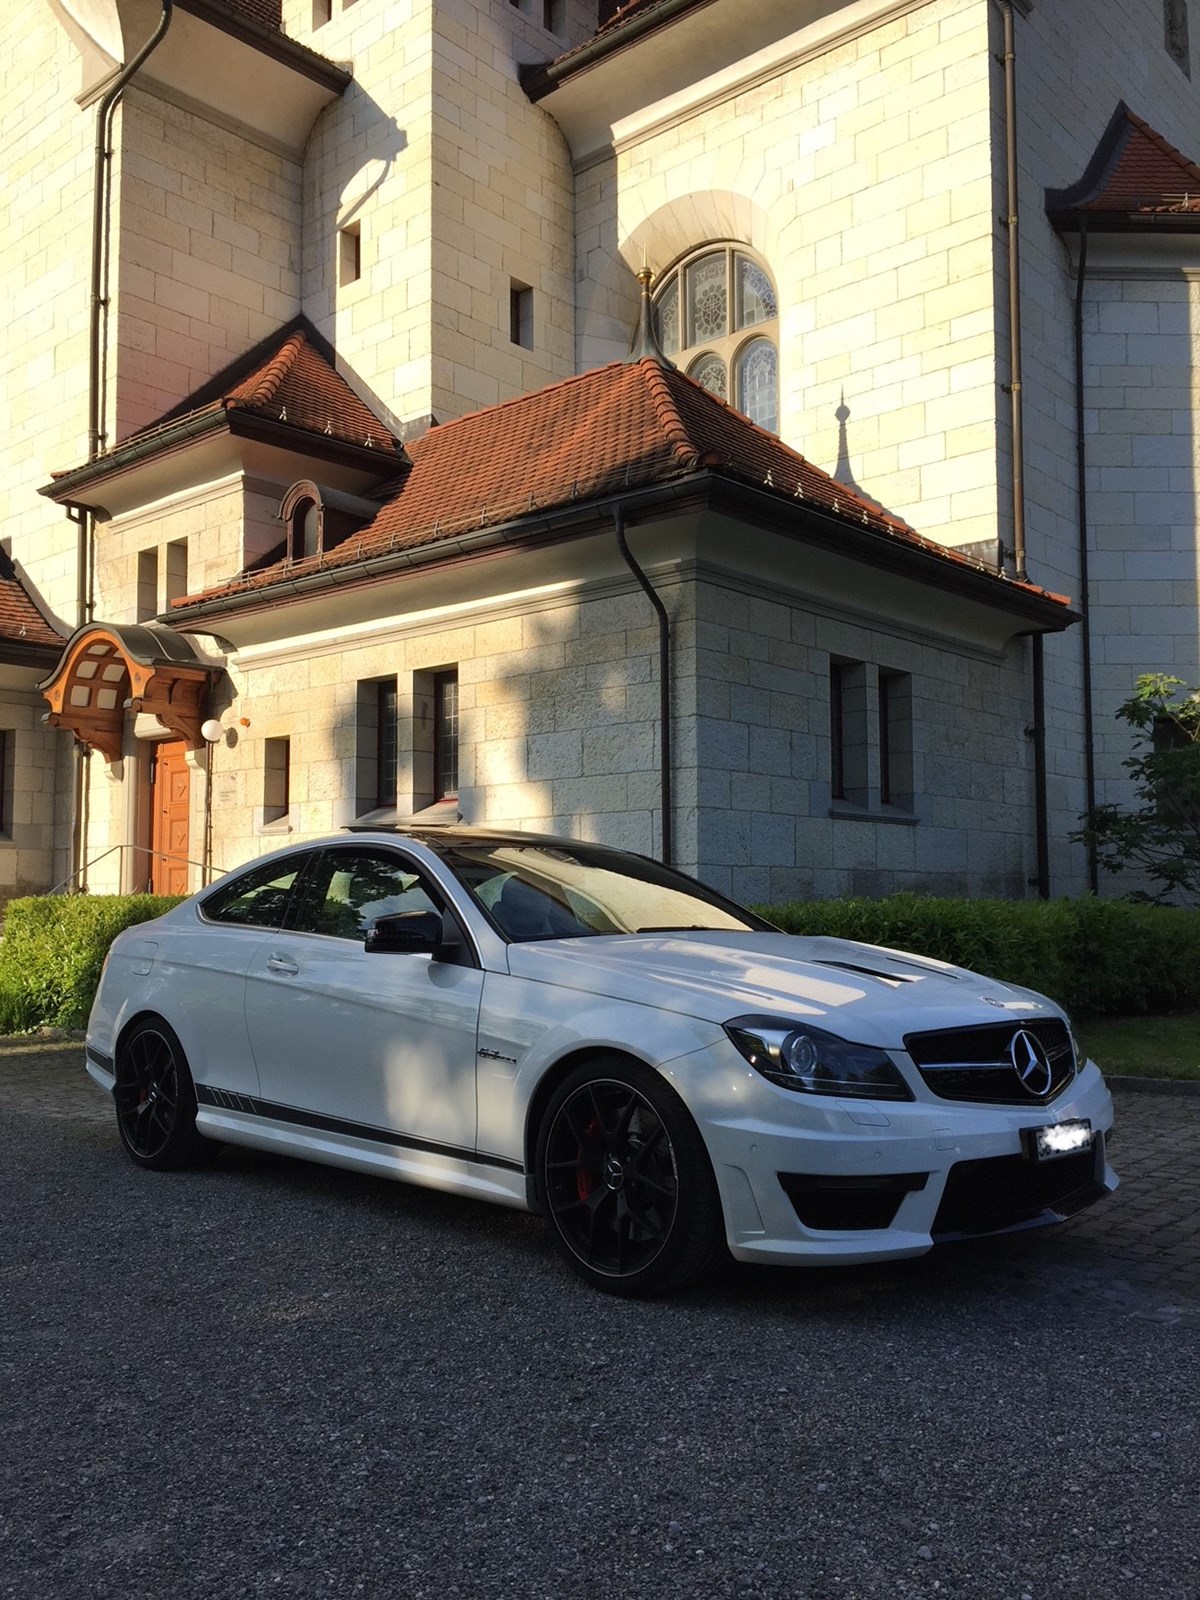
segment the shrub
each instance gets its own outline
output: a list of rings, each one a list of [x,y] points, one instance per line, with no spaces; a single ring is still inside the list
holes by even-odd
[[[919,953],[1045,993],[1078,1017],[1152,1014],[1200,1005],[1200,913],[1178,908],[1093,899],[1026,902],[952,900],[903,894],[875,901],[855,900],[800,902],[762,908],[762,914],[789,933],[822,934]]]
[[[78,1028],[85,1025],[104,959],[112,939],[125,928],[160,915],[183,898],[142,894],[119,896],[46,896],[15,899],[8,906],[0,955],[0,1031],[21,1031],[44,1025]]]

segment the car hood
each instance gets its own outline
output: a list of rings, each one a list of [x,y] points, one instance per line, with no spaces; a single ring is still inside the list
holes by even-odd
[[[590,994],[677,1012],[721,1024],[739,1015],[759,1013],[806,1019],[854,1042],[902,1050],[904,1033],[1016,1019],[1062,1016],[1056,1005],[1031,991],[920,956],[835,938],[700,930],[514,944],[509,950],[510,971],[516,976]]]

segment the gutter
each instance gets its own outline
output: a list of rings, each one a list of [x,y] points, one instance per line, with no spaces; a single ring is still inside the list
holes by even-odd
[[[1003,19],[1003,66],[1005,98],[1006,204],[1010,355],[1010,381],[1007,387],[1011,396],[1013,559],[1014,577],[1027,582],[1024,470],[1019,223],[1019,173],[1017,151],[1016,60],[1015,18],[1011,0],[997,0]],[[1031,728],[1034,749],[1035,877],[1031,880],[1042,900],[1050,898],[1050,880],[1044,660],[1044,638],[1039,632],[1032,640],[1033,707]]]
[[[519,68],[518,76],[522,88],[530,99],[536,102],[577,74],[609,56],[617,53],[684,14],[712,4],[714,0],[661,0],[660,4],[620,26],[608,29],[574,51],[547,63],[525,65]]]
[[[1089,552],[1086,467],[1083,304],[1088,252],[1088,225],[1086,217],[1080,217],[1074,312],[1076,456],[1081,625],[1081,676],[1085,769],[1085,811],[1090,814],[1096,806],[1094,701],[1090,618],[1090,556]],[[1095,842],[1089,838],[1087,849],[1089,890],[1094,895],[1099,894],[1099,870]]]
[[[359,561],[341,563],[222,596],[174,607],[169,615],[172,627],[194,628],[206,619],[275,606],[278,602],[369,582],[423,567],[470,558],[506,547],[587,535],[611,526],[618,507],[626,514],[679,511],[690,501],[709,506],[728,500],[736,510],[773,531],[930,585],[1024,617],[1031,630],[1063,631],[1077,619],[1074,610],[1050,596],[1022,589],[988,571],[965,566],[867,528],[858,527],[810,505],[798,514],[766,491],[723,478],[711,469],[701,469],[665,485],[602,498],[456,535],[410,549],[385,551]]]

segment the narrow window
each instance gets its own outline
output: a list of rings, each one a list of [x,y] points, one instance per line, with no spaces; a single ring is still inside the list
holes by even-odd
[[[13,801],[12,797],[15,735],[12,730],[0,730],[0,836],[11,837],[12,831]]]
[[[879,792],[881,805],[911,808],[913,801],[912,696],[911,678],[909,674],[880,670],[878,689],[879,767]]]
[[[864,807],[868,800],[867,777],[868,763],[867,714],[867,671],[865,663],[831,657],[829,670],[830,786],[831,800]]]
[[[457,797],[459,784],[458,769],[458,673],[454,670],[437,673],[434,678],[434,790],[436,800]]]
[[[510,287],[510,339],[513,344],[532,349],[534,345],[533,306],[533,291],[531,287],[517,283],[514,279]]]
[[[267,738],[264,743],[263,823],[267,824],[282,820],[290,811],[290,738]]]
[[[172,601],[186,595],[188,588],[188,546],[186,538],[170,542],[166,548],[166,591],[165,598],[168,604]]]
[[[1167,52],[1185,74],[1190,78],[1190,48],[1187,0],[1164,0],[1164,15],[1165,43]]]
[[[296,503],[289,520],[289,555],[294,560],[300,560],[320,553],[321,509],[314,499],[304,498]]]
[[[312,29],[317,29],[332,20],[333,10],[332,0],[313,0],[312,15]]]
[[[136,621],[141,622],[154,618],[158,612],[158,553],[155,548],[138,552],[137,570]]]
[[[338,282],[342,287],[360,280],[362,267],[361,246],[361,223],[355,222],[339,230],[338,235]]]
[[[565,0],[543,0],[543,25],[546,30],[555,33],[561,33],[565,18]]]

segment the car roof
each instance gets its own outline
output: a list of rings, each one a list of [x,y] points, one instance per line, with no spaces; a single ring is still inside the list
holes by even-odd
[[[640,854],[613,846],[566,836],[511,829],[483,828],[451,824],[397,822],[362,828],[350,827],[339,837],[344,841],[347,835],[360,838],[375,835],[396,839],[414,839],[437,853],[440,848],[473,844],[528,846],[545,846],[559,849],[584,850],[631,856]],[[334,841],[326,839],[315,843],[329,843]]]

